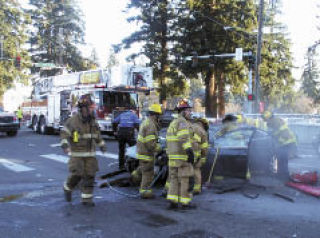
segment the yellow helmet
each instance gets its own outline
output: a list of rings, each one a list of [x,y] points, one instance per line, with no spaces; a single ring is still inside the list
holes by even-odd
[[[273,113],[269,111],[264,111],[262,115],[262,117],[265,121],[266,120],[270,119],[273,115]]]
[[[162,112],[161,105],[159,104],[151,104],[153,105],[149,106],[149,112],[153,112],[158,114],[162,114]]]

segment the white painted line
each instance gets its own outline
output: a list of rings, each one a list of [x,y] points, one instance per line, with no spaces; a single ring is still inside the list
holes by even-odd
[[[42,157],[53,160],[64,163],[68,163],[69,159],[69,157],[68,156],[53,154],[47,154],[43,155],[39,155]]]
[[[118,154],[108,153],[102,153],[101,151],[97,151],[96,153],[97,155],[113,159],[118,160]]]
[[[60,147],[62,145],[59,143],[55,144],[51,144],[50,147]]]
[[[2,165],[10,170],[14,171],[15,172],[20,172],[31,171],[35,169],[30,167],[29,167],[19,164],[12,162],[6,159],[0,158],[0,164],[2,164]]]

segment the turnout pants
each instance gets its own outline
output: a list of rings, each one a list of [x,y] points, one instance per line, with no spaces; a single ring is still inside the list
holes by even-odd
[[[146,195],[152,194],[152,190],[150,186],[153,180],[154,174],[154,163],[153,161],[149,161],[139,160],[139,165],[141,169],[142,177],[141,183],[140,186],[140,193],[143,197],[144,193]]]
[[[83,201],[92,201],[93,195],[95,176],[95,175],[98,170],[98,164],[96,158],[92,157],[86,157],[82,158],[78,157],[71,157],[68,163],[69,171],[69,175],[65,184],[66,185],[68,189],[73,190],[78,184],[82,179],[81,194],[81,196]]]
[[[202,178],[201,177],[201,170],[202,164],[200,159],[199,161],[194,164],[194,184],[193,191],[196,193],[200,193],[201,191]]]
[[[189,183],[189,178],[194,175],[193,174],[193,166],[189,163],[185,161],[180,160],[172,161],[173,160],[169,161],[169,179],[170,183],[167,198],[170,202],[179,203],[184,204],[185,205],[190,203],[192,199],[192,189],[194,188],[190,188]]]

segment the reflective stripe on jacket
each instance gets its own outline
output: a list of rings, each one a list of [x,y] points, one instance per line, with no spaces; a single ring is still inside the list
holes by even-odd
[[[76,114],[67,120],[64,126],[61,130],[60,134],[61,138],[61,147],[65,148],[69,147],[71,151],[71,156],[76,157],[94,157],[96,150],[96,146],[105,147],[105,143],[101,136],[100,130],[98,124],[93,119],[91,122],[85,123],[81,120],[80,114]]]
[[[196,161],[200,159],[203,163],[206,161],[206,157],[208,152],[208,146],[209,148],[208,141],[208,135],[207,133],[201,125],[197,122],[192,124],[193,132],[194,133],[193,138],[192,147],[194,151]]]
[[[177,159],[184,160],[186,161],[188,157],[186,153],[186,149],[191,148],[192,148],[192,144],[191,146],[193,135],[193,131],[191,125],[191,123],[186,120],[183,116],[179,115],[178,118],[173,120],[170,124],[168,128],[166,136],[167,148],[167,152],[169,159],[169,160],[173,160]]]
[[[137,158],[143,160],[153,160],[154,158],[154,154],[158,152],[160,152],[161,148],[159,143],[158,142],[158,126],[156,121],[150,117],[147,118],[147,119],[143,121],[140,127],[137,140]]]

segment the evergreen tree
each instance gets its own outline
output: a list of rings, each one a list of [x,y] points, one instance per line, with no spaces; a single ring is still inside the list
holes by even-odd
[[[79,44],[84,44],[84,29],[83,14],[77,4],[76,0],[30,0],[29,4],[35,7],[29,12],[32,18],[33,28],[34,29],[30,37],[30,43],[32,43],[32,47],[31,49],[34,53],[32,58],[33,62],[47,62],[54,63],[61,66],[67,66],[73,70],[77,71],[81,70],[85,70],[87,66],[86,59],[83,58],[78,48]]]
[[[176,17],[174,13],[174,9],[175,1],[161,0],[154,1],[144,0],[131,0],[128,6],[128,10],[133,8],[137,9],[141,12],[136,16],[128,18],[128,22],[138,21],[141,25],[141,29],[122,41],[122,44],[118,45],[118,47],[130,48],[133,43],[142,42],[143,44],[142,50],[134,55],[133,56],[145,55],[150,61],[150,65],[153,69],[154,79],[158,81],[160,93],[160,102],[165,105],[167,96],[170,95],[181,95],[186,89],[186,83],[183,76],[174,68],[172,66],[171,53],[173,41],[172,40],[175,33],[172,29],[172,23]]]
[[[15,1],[0,0],[0,41],[2,42],[1,47],[2,47],[1,51],[0,68],[0,98],[6,90],[11,86],[14,81],[20,81],[25,82],[28,76],[24,73],[24,69],[28,66],[28,58],[26,50],[22,47],[26,39],[26,26],[28,23],[29,18],[23,11],[20,5]],[[20,57],[20,68],[17,64]]]
[[[307,55],[307,63],[304,70],[302,77],[302,84],[301,88],[304,94],[308,96],[313,99],[315,103],[319,103],[320,101],[320,75],[319,68],[317,63],[318,55],[316,50],[320,42],[316,42],[316,43],[308,48]]]

